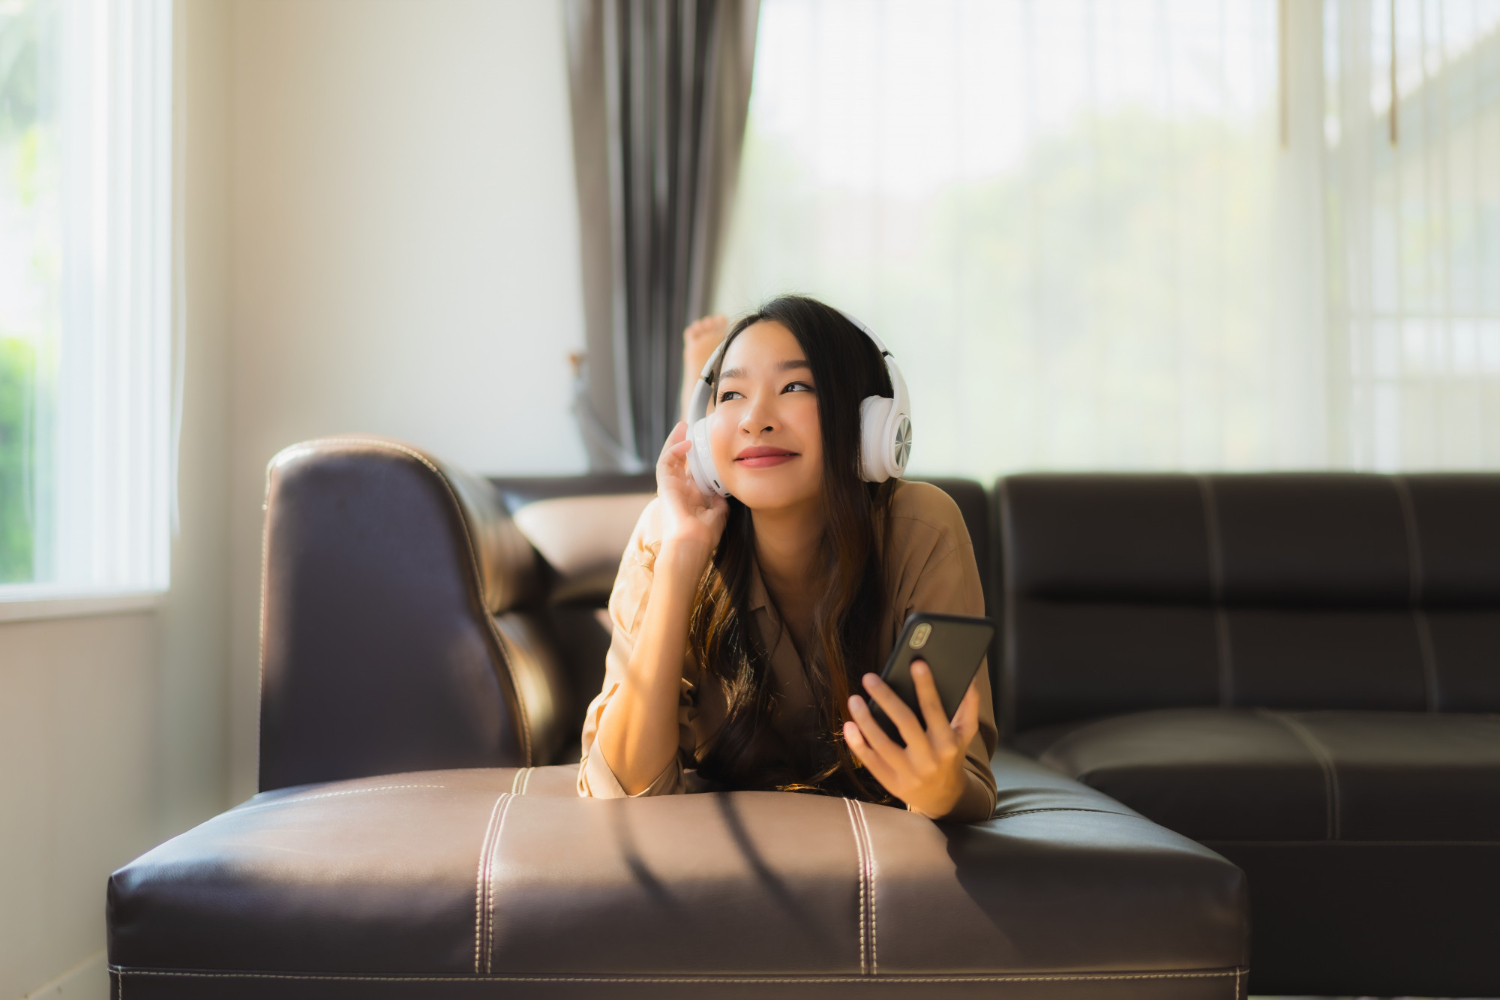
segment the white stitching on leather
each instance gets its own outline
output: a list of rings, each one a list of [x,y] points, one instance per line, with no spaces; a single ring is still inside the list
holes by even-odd
[[[1281,713],[1262,708],[1257,710],[1262,715],[1280,722],[1313,754],[1323,772],[1327,813],[1327,839],[1334,842],[1340,839],[1341,814],[1339,789],[1335,764],[1327,750],[1303,724]]]
[[[1141,818],[1136,813],[1113,810],[1078,807],[1041,807],[1002,813],[996,813],[990,817],[990,820],[998,820],[1040,813],[1073,812],[1095,813],[1109,815],[1114,815],[1129,818]]]
[[[1398,503],[1401,508],[1408,552],[1409,572],[1410,600],[1414,606],[1419,604],[1423,587],[1423,566],[1421,558],[1420,538],[1417,529],[1414,506],[1405,477],[1392,474],[1389,478],[1397,495]]]
[[[475,960],[474,971],[477,975],[481,970],[484,885],[484,880],[491,833],[495,825],[497,813],[507,794],[502,793],[496,800],[492,808],[482,841],[479,859],[476,869],[475,926]]]
[[[412,457],[430,471],[444,487],[458,515],[458,521],[464,535],[471,568],[480,597],[481,615],[500,650],[502,656],[506,656],[505,643],[485,600],[485,578],[478,556],[477,544],[464,515],[464,507],[448,479],[427,455],[413,448],[393,441],[370,438],[348,437],[333,437],[291,446],[274,456],[267,468],[267,482],[269,491],[270,467],[281,463],[284,457],[315,453],[343,445],[361,445],[387,449]],[[531,736],[529,723],[517,682],[512,675],[511,686],[516,697],[525,761],[529,765],[532,759]],[[262,576],[264,588],[264,566]]]
[[[519,769],[513,777],[511,792],[512,795],[520,795],[524,794],[525,781],[529,781],[529,776],[532,769],[528,767]]]
[[[1218,651],[1220,700],[1221,707],[1231,707],[1235,706],[1234,687],[1234,667],[1230,626],[1227,609],[1222,606],[1215,608],[1214,618],[1216,646]]]
[[[864,874],[867,898],[865,935],[870,957],[869,975],[876,976],[877,964],[875,933],[875,923],[876,901],[872,849],[864,822],[864,814],[857,799],[853,804],[860,823],[860,833],[864,854]]]
[[[522,784],[520,795],[526,795],[529,788],[529,783],[537,769],[534,767],[528,769],[526,776]]]
[[[1240,969],[1235,969],[1234,992],[1234,1000],[1241,1000],[1240,984],[1241,982]]]
[[[858,923],[858,933],[860,952],[860,972],[862,976],[868,974],[868,966],[866,936],[866,883],[865,854],[854,806],[852,800],[845,798],[846,808],[849,814],[859,864],[858,887],[859,906]]]
[[[234,808],[231,812],[237,814],[249,811],[286,805],[291,805],[314,800],[400,789],[415,788],[445,789],[451,786],[436,784],[406,784],[404,785],[386,785],[301,796],[289,796],[285,798],[259,803],[251,801]]]
[[[1222,545],[1215,497],[1210,479],[1205,475],[1197,475],[1196,479],[1199,489],[1204,515],[1209,564],[1210,599],[1214,614],[1215,636],[1217,649],[1219,698],[1221,707],[1230,707],[1234,704],[1233,691],[1233,664],[1227,613],[1223,605],[1224,574]]]
[[[1425,608],[1418,607],[1413,609],[1413,614],[1422,658],[1426,706],[1428,712],[1438,712],[1440,709],[1438,704],[1439,696],[1435,646],[1431,634],[1429,621]]]
[[[876,861],[866,813],[861,802],[855,801],[854,805],[859,817],[865,842],[868,870],[869,904],[870,975],[878,975],[878,944],[877,925],[878,899],[876,883]]]
[[[1409,486],[1404,476],[1392,474],[1391,478],[1402,512],[1408,550],[1410,585],[1410,598],[1422,662],[1426,711],[1437,712],[1438,691],[1436,657],[1426,613],[1421,604],[1425,573],[1421,552],[1421,542]]]
[[[1222,970],[1116,974],[1058,974],[1042,975],[1008,974],[953,976],[888,975],[880,978],[807,975],[800,977],[709,976],[564,976],[488,975],[479,977],[485,981],[525,983],[670,984],[725,984],[764,985],[829,983],[833,984],[890,985],[943,983],[1074,982],[1173,980],[1184,979],[1227,979],[1241,976],[1245,969],[1236,968]],[[122,977],[128,975],[185,978],[261,979],[299,981],[469,984],[475,977],[456,974],[440,976],[370,976],[317,974],[141,970],[112,967]]]
[[[485,893],[486,897],[485,910],[486,940],[484,959],[484,970],[487,974],[492,971],[492,961],[494,946],[494,871],[495,859],[498,854],[504,823],[515,796],[507,796],[504,805],[501,809],[487,863],[485,877]]]

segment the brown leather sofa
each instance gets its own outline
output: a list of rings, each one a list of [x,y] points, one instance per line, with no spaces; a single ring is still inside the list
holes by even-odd
[[[680,996],[1233,998],[1245,995],[1248,938],[1245,876],[1223,857],[1095,790],[1014,751],[996,754],[999,808],[986,824],[943,825],[894,809],[817,796],[751,792],[605,801],[578,799],[574,786],[578,714],[597,684],[606,631],[597,614],[645,484],[628,478],[477,481],[397,442],[343,437],[288,448],[269,468],[263,578],[260,795],[143,855],[111,876],[108,895],[109,957],[115,997]],[[988,506],[977,484],[949,483],[983,552],[988,546]]]
[[[1014,747],[1230,859],[1247,873],[1252,908],[1252,992],[1269,993],[1500,997],[1500,675],[1500,475],[1300,475],[1021,475],[1002,480],[997,493],[1005,638],[997,700]]]

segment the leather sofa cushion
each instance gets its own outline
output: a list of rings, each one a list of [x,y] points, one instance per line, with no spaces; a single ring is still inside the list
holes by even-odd
[[[1356,711],[1280,711],[1244,709],[1162,709],[1035,729],[1020,735],[1016,743],[1048,765],[1116,799],[1175,831],[1200,841],[1500,842],[1500,715]]]
[[[998,482],[1009,586],[1017,596],[1041,599],[1315,607],[1500,606],[1500,476],[1492,474],[1432,474],[1392,476],[1346,473],[1197,475],[1031,474],[1007,477]]]
[[[1157,707],[1202,706],[1464,712],[1500,712],[1500,672],[1493,669],[1500,629],[1500,474],[1244,474],[1240,475],[1017,475],[997,483],[1003,550],[1005,641],[999,692],[1006,732]]]
[[[548,597],[551,603],[578,602],[603,605],[607,601],[623,554],[643,510],[655,496],[654,492],[562,497],[538,500],[519,508],[513,515],[516,525],[553,571]]]
[[[639,513],[655,493],[655,472],[637,473],[595,473],[565,476],[493,477],[489,479],[522,532],[542,557],[545,598],[549,605],[579,604],[602,607],[607,601],[617,568]]]
[[[599,801],[576,797],[573,768],[499,769],[410,773],[265,793],[157,848],[113,875],[109,888],[110,962],[136,985],[165,970],[255,970],[265,973],[538,977],[651,975],[864,978],[1049,975],[1060,996],[1086,994],[1090,975],[1103,985],[1140,981],[1161,989],[1107,995],[1188,995],[1168,989],[1173,980],[1203,984],[1192,996],[1236,996],[1246,953],[1245,890],[1242,873],[1213,853],[1024,758],[1003,754],[996,768],[1003,794],[997,817],[984,824],[945,827],[904,811],[818,796],[756,792]]]

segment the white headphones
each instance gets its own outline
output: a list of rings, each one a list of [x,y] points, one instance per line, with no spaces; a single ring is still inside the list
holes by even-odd
[[[845,313],[846,318],[874,343],[883,360],[894,390],[894,398],[875,395],[864,398],[860,405],[861,442],[860,455],[860,474],[863,481],[878,482],[902,476],[909,457],[912,439],[912,428],[907,388],[903,377],[890,352],[870,329]],[[710,447],[707,408],[714,388],[710,378],[728,342],[727,338],[714,352],[702,370],[686,415],[689,425],[688,437],[692,444],[687,456],[688,467],[701,492],[729,496],[714,463]]]

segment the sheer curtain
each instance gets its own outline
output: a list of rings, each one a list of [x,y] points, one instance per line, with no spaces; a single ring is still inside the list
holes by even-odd
[[[863,2],[765,0],[738,201],[720,285],[719,305],[733,313],[783,289],[816,293],[870,321],[892,346],[912,385],[918,435],[912,467],[982,476],[1024,468],[1157,469],[1382,468],[1496,464],[1500,433],[1481,401],[1494,396],[1500,371],[1484,368],[1489,331],[1500,314],[1500,239],[1496,239],[1500,145],[1479,136],[1500,106],[1494,83],[1497,0],[1397,0],[1400,144],[1375,149],[1390,42],[1390,3],[1253,0],[946,0]],[[1382,304],[1393,292],[1393,267],[1430,294],[1441,272],[1446,303],[1397,320]],[[1445,365],[1472,359],[1435,381],[1413,352],[1427,362],[1440,339]],[[1451,124],[1459,106],[1473,109],[1466,139]],[[1441,7],[1441,42],[1426,27]],[[1409,289],[1398,308],[1412,312],[1418,299]],[[1380,338],[1401,340],[1394,362]],[[1445,139],[1429,123],[1442,111]],[[1449,398],[1460,381],[1468,403]],[[1446,187],[1431,177],[1445,163]]]
[[[677,419],[683,326],[704,312],[710,301],[741,150],[756,35],[758,0],[568,0],[566,6],[575,164],[579,196],[587,351],[576,385],[574,406],[592,469],[635,471],[650,468]]]
[[[172,0],[13,0],[0,6],[0,385],[7,394],[0,402],[0,600],[165,589],[170,557],[172,365],[171,319]]]
[[[1325,72],[1328,83],[1326,176],[1330,203],[1330,340],[1347,370],[1347,461],[1363,468],[1500,466],[1500,4],[1491,0],[1361,3],[1344,1],[1325,5]],[[1392,109],[1392,80],[1398,97]]]

